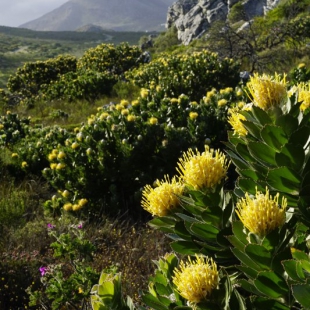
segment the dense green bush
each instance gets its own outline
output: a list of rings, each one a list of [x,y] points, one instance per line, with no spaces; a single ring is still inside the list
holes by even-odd
[[[79,70],[90,70],[98,72],[105,72],[107,71],[111,74],[117,75],[121,75],[130,69],[139,65],[139,62],[142,63],[142,57],[140,60],[139,58],[143,52],[136,46],[131,46],[127,43],[122,43],[116,46],[112,44],[101,44],[94,48],[87,50],[79,60],[77,65]]]
[[[64,74],[68,72],[76,72],[77,58],[73,56],[62,55],[45,61],[29,62],[25,63],[23,67],[19,68],[14,75],[10,76],[7,86],[8,90],[13,94],[18,96],[20,103],[24,100],[27,105],[27,103],[31,104],[34,100],[39,98],[40,92],[43,85],[49,84],[53,81],[58,79],[59,74]]]
[[[128,79],[132,80],[141,87],[150,88],[152,84],[159,86],[168,97],[177,97],[183,94],[188,95],[191,100],[199,100],[205,95],[206,91],[214,88],[219,89],[227,87],[235,87],[239,81],[239,65],[231,59],[220,60],[217,54],[205,50],[201,52],[196,52],[189,55],[174,55],[164,54],[147,64],[137,69],[132,70],[126,75]]]
[[[110,94],[113,86],[117,82],[117,77],[107,72],[100,72],[88,70],[84,71],[80,70],[76,72],[69,72],[65,74],[59,76],[59,79],[50,83],[45,90],[43,90],[42,98],[46,100],[65,100],[70,102],[81,99],[84,99],[88,101],[93,102],[101,96]]]
[[[20,118],[16,113],[12,113],[8,110],[5,116],[0,116],[0,146],[4,146],[11,147],[11,146],[27,136],[29,132],[29,128],[30,120],[29,118]]]

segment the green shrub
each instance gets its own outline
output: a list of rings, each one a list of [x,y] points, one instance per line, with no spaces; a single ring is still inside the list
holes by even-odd
[[[195,52],[189,55],[174,55],[164,54],[147,64],[137,69],[131,71],[125,76],[141,87],[150,88],[152,84],[159,86],[167,97],[177,97],[184,93],[192,100],[198,101],[205,95],[206,91],[215,88],[219,89],[227,87],[235,87],[239,81],[239,65],[231,59],[220,60],[216,54],[204,50],[203,52]]]
[[[64,74],[68,72],[75,72],[77,64],[77,59],[73,56],[62,55],[45,61],[29,62],[25,63],[23,67],[19,68],[16,73],[9,78],[7,86],[8,90],[13,94],[18,97],[19,102],[23,102],[25,99],[25,104],[32,104],[34,100],[38,99],[42,86],[47,85],[59,78],[59,74]]]

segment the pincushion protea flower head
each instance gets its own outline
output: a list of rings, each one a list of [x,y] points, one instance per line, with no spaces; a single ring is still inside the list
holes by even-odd
[[[163,181],[156,180],[157,187],[153,189],[150,185],[146,185],[142,193],[142,207],[153,215],[160,216],[164,216],[168,214],[172,210],[179,206],[180,203],[179,196],[183,194],[184,185],[179,182],[175,176],[170,182],[168,175],[167,177],[166,175]]]
[[[279,106],[286,101],[287,97],[286,80],[286,76],[282,77],[276,73],[274,77],[265,74],[261,75],[255,74],[251,78],[247,85],[249,92],[249,97],[253,100],[253,104],[259,107],[265,111],[272,107]]]
[[[245,194],[245,198],[243,198],[237,202],[236,208],[236,212],[244,225],[249,231],[259,236],[259,237],[263,237],[275,229],[281,227],[285,223],[286,215],[285,213],[287,205],[287,199],[283,197],[281,206],[280,208],[278,203],[279,197],[279,193],[273,197],[269,195],[269,191],[267,188],[265,195],[257,190],[255,197],[251,197],[248,193]]]
[[[310,82],[306,83],[301,83],[297,86],[298,94],[298,101],[303,103],[300,106],[300,110],[303,111],[307,110],[310,106]]]
[[[229,163],[224,154],[217,150],[209,149],[209,147],[205,145],[205,151],[201,154],[196,148],[196,153],[191,149],[184,153],[183,152],[183,157],[179,159],[178,167],[177,169],[180,174],[182,179],[186,185],[190,186],[197,190],[210,189],[214,187],[218,184],[225,178],[229,164]]]
[[[186,263],[182,261],[179,266],[179,269],[174,271],[173,281],[180,295],[192,303],[198,303],[202,301],[208,297],[211,293],[213,289],[217,287],[219,282],[219,278],[218,274],[217,267],[213,260],[206,257],[196,255],[196,259],[192,260],[190,257]]]

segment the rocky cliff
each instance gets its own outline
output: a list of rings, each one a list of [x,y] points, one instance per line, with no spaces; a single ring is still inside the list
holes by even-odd
[[[194,38],[198,38],[210,27],[213,22],[220,20],[226,20],[230,10],[237,2],[241,2],[243,5],[245,14],[249,20],[255,16],[264,15],[269,10],[275,7],[281,0],[242,0],[244,1],[236,0],[178,0],[169,7],[168,12],[166,26],[168,28],[175,26],[178,32],[178,39],[186,45],[190,43]]]

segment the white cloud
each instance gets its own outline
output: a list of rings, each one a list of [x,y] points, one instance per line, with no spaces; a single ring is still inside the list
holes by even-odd
[[[0,25],[11,26],[16,27],[24,23],[35,19],[40,17],[45,14],[57,8],[69,0],[0,0],[0,8],[1,6],[0,15]]]

